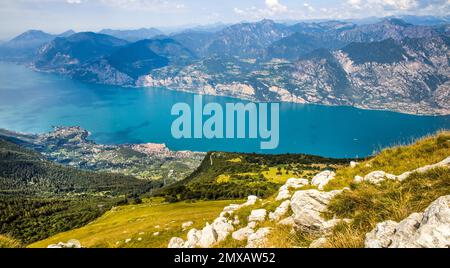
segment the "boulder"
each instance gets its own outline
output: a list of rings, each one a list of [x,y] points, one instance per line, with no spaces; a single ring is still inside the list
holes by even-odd
[[[368,174],[364,177],[364,181],[374,184],[378,185],[379,184],[386,179],[395,180],[397,179],[397,176],[387,173],[383,171],[374,171]]]
[[[250,222],[252,221],[261,222],[265,220],[267,212],[265,209],[258,209],[256,210],[252,210],[250,216],[249,214],[248,221]]]
[[[292,188],[293,189],[298,189],[305,186],[309,184],[309,181],[307,179],[291,178],[287,180],[284,186],[288,189]]]
[[[341,190],[337,190],[328,192],[324,192],[316,190],[306,190],[304,191],[297,191],[293,196],[291,200],[291,208],[293,212],[293,218],[297,227],[306,231],[317,232],[321,232],[325,221],[322,217],[321,213],[326,211],[328,204],[333,197],[342,192]]]
[[[309,182],[307,179],[289,178],[284,185],[280,187],[279,192],[276,198],[277,201],[283,200],[287,199],[291,197],[290,190],[291,189],[297,189],[309,184]]]
[[[233,212],[241,207],[239,206],[241,205],[235,204],[230,204],[230,205],[225,207],[223,210],[223,212]]]
[[[198,245],[203,248],[209,248],[215,244],[218,240],[218,235],[212,225],[209,225],[207,222],[207,225],[202,229],[200,238],[198,242]]]
[[[198,230],[194,228],[190,230],[187,235],[186,247],[190,248],[194,248],[194,247],[198,246],[202,233],[202,231]]]
[[[450,195],[441,197],[435,201],[422,213],[414,213],[405,219],[398,223],[392,221],[388,221],[380,223],[370,232],[366,234],[365,245],[366,248],[446,248],[450,247]]]
[[[232,233],[232,238],[236,240],[241,241],[248,239],[248,237],[254,233],[254,231],[253,229],[248,227],[244,227]]]
[[[295,222],[293,217],[291,216],[289,217],[288,217],[278,222],[279,224],[287,226],[291,226],[291,227],[295,226]]]
[[[267,237],[269,234],[271,230],[271,228],[267,227],[263,228],[258,229],[255,233],[254,233],[249,236],[246,248],[262,248],[267,246]]]
[[[178,237],[172,237],[170,241],[169,240],[168,248],[184,248],[184,244],[185,244],[184,240]]]
[[[78,240],[74,239],[70,239],[67,243],[62,242],[56,243],[58,244],[54,244],[48,245],[47,249],[48,248],[81,248],[81,244]]]
[[[317,186],[319,190],[323,190],[324,186],[328,184],[328,182],[334,178],[335,177],[335,173],[331,171],[327,170],[322,172],[321,172],[312,178],[314,179],[311,180],[311,184]]]
[[[321,237],[321,238],[315,240],[311,242],[311,243],[309,247],[310,248],[324,248],[325,244],[326,246],[327,240],[325,237]]]
[[[288,199],[291,197],[290,191],[286,189],[285,190],[281,190],[279,191],[277,196],[276,199],[278,201]]]
[[[250,222],[248,222],[247,227],[252,228],[252,229],[256,228],[257,224],[256,222],[252,221]]]
[[[290,200],[285,200],[287,201],[282,202],[280,206],[276,208],[277,209],[273,212],[270,212],[269,215],[269,219],[273,221],[277,221],[279,220],[288,212],[290,204]]]
[[[232,223],[234,225],[239,225],[240,223],[240,222],[239,218],[236,214]]]
[[[350,163],[350,167],[353,168],[355,168],[358,164],[359,166],[359,163],[354,161],[351,161]]]
[[[241,207],[250,206],[256,204],[256,203],[258,199],[258,197],[253,195],[252,196],[248,196],[248,197],[247,201],[243,204],[242,203]]]
[[[186,222],[182,223],[182,229],[185,230],[192,226],[193,224],[193,222],[191,221]]]
[[[416,172],[420,173],[424,173],[434,168],[450,166],[450,156],[445,159],[435,164],[428,165],[415,169],[416,170],[406,172],[396,177],[400,181],[402,181],[408,177],[413,173]]]
[[[356,183],[360,183],[364,181],[364,178],[361,176],[358,175],[354,177],[353,182]]]
[[[227,221],[227,218],[222,217],[218,217],[220,218],[215,219],[212,225],[217,235],[217,242],[219,242],[225,240],[226,238],[234,229],[233,225]]]

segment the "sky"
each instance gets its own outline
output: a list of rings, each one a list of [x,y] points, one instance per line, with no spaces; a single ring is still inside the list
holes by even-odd
[[[6,40],[20,33],[30,29],[38,29],[53,33],[57,33],[72,29],[76,31],[97,31],[104,28],[127,29],[146,27],[154,27],[166,29],[173,27],[214,24],[218,22],[227,23],[233,23],[243,21],[254,21],[264,19],[287,20],[330,19],[349,19],[409,14],[414,15],[433,15],[437,16],[450,15],[450,0],[285,0],[0,0],[0,40]]]

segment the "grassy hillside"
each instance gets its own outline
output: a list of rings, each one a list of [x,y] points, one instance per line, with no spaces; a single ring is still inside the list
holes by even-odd
[[[328,247],[338,248],[359,247],[364,247],[365,234],[371,231],[379,222],[383,222],[387,220],[400,221],[406,218],[411,214],[417,212],[422,212],[434,201],[438,198],[450,194],[450,172],[448,168],[438,168],[422,174],[415,173],[403,182],[387,181],[378,186],[372,184],[364,183],[353,186],[353,191],[348,191],[336,197],[329,205],[330,215],[335,215],[339,218],[349,218],[354,220],[351,224],[341,224],[336,227],[332,236],[328,241]]]
[[[336,197],[329,205],[329,216],[334,215],[340,218],[351,218],[355,220],[350,224],[344,224],[337,226],[332,237],[328,243],[327,247],[363,247],[365,234],[373,229],[377,223],[389,220],[399,221],[404,219],[414,212],[421,212],[431,203],[439,197],[450,194],[450,172],[448,168],[437,168],[424,173],[415,173],[402,182],[394,181],[385,181],[380,186],[367,183],[356,184],[350,183],[355,175],[363,176],[375,170],[382,170],[397,175],[431,164],[437,163],[450,156],[450,131],[443,131],[434,135],[423,138],[410,145],[393,147],[386,149],[370,160],[363,162],[355,168],[345,168],[337,170],[337,179],[331,182],[328,188],[330,189],[349,184],[352,190]]]
[[[51,243],[66,242],[70,239],[76,239],[80,241],[83,247],[99,247],[118,248],[122,247],[143,248],[163,248],[167,247],[169,240],[174,236],[185,237],[187,232],[182,230],[181,226],[183,222],[194,221],[193,227],[200,228],[208,221],[210,222],[217,217],[224,207],[234,201],[212,201],[191,203],[181,202],[173,204],[164,204],[156,200],[146,200],[143,204],[137,205],[131,205],[114,208],[93,222],[81,228],[56,235],[44,240],[30,245],[29,247],[46,247]],[[152,235],[157,231],[160,235]],[[128,243],[124,242],[128,239],[131,239]]]
[[[433,164],[441,161],[450,155],[450,130],[437,133],[436,135],[431,135],[418,140],[412,144],[387,148],[374,157],[362,162],[356,168],[347,167],[338,169],[336,173],[336,179],[330,182],[328,186],[328,190],[342,188],[350,185],[356,175],[364,176],[373,171],[381,170],[395,175],[399,175],[405,172],[410,171],[429,164]]]
[[[296,154],[280,155],[266,155],[214,152],[208,153],[198,169],[191,175],[184,180],[168,187],[158,194],[162,196],[165,196],[167,200],[173,202],[181,200],[200,199],[212,200],[245,198],[249,195],[256,195],[262,197],[267,197],[275,193],[278,189],[288,178],[297,177],[311,178],[315,174],[324,169],[329,169],[333,170],[344,165],[348,165],[350,159],[333,159],[314,156]]]
[[[21,243],[18,241],[6,236],[0,235],[0,249],[3,248],[17,248],[21,247]]]
[[[336,170],[336,178],[329,183],[325,190],[341,189],[345,187],[350,187],[351,191],[346,191],[332,200],[328,208],[329,212],[323,215],[327,218],[354,219],[351,223],[338,224],[328,238],[326,247],[335,248],[355,248],[364,247],[365,234],[371,231],[377,223],[388,220],[401,221],[414,212],[421,212],[439,197],[450,194],[450,170],[446,168],[437,168],[424,173],[414,173],[402,182],[388,180],[378,185],[367,183],[353,184],[354,175],[364,176],[373,171],[380,170],[398,175],[424,166],[437,163],[450,156],[450,131],[443,131],[431,136],[425,137],[407,145],[388,148],[372,158],[362,162],[354,168],[348,167],[341,167]],[[269,237],[269,245],[275,247],[308,247],[311,242],[319,237],[317,236],[300,232],[292,233],[289,228],[281,226],[270,226],[275,228]]]
[[[181,223],[193,220],[193,227],[199,229],[218,216],[224,207],[251,194],[256,194],[265,199],[252,206],[246,207],[237,212],[240,217],[242,226],[246,225],[246,218],[252,209],[264,208],[272,212],[280,203],[274,196],[279,186],[285,182],[287,178],[295,177],[311,179],[318,172],[325,169],[336,170],[336,176],[324,190],[341,189],[349,186],[351,190],[336,197],[329,205],[329,212],[322,216],[329,218],[348,218],[353,219],[352,223],[340,224],[336,227],[328,241],[327,247],[362,247],[365,234],[374,228],[376,223],[387,220],[402,220],[412,213],[422,211],[433,201],[441,196],[450,194],[450,173],[448,168],[438,168],[421,174],[415,173],[402,182],[394,181],[387,181],[378,186],[366,183],[354,184],[353,179],[355,175],[363,176],[375,170],[381,170],[398,175],[426,165],[437,163],[450,156],[450,131],[423,138],[409,145],[393,147],[384,150],[376,156],[362,161],[354,168],[349,167],[349,159],[338,160],[304,155],[261,155],[213,152],[208,154],[200,166],[191,176],[180,182],[156,192],[161,198],[152,197],[139,204],[116,206],[109,210],[115,204],[109,203],[101,207],[106,213],[98,218],[85,219],[84,223],[71,228],[80,228],[64,232],[54,227],[63,222],[73,222],[95,210],[95,201],[84,211],[80,210],[74,214],[69,210],[57,217],[46,218],[47,211],[58,211],[58,206],[64,206],[61,199],[45,203],[45,199],[31,200],[22,204],[30,204],[31,209],[15,218],[22,219],[25,215],[29,215],[28,225],[14,225],[17,229],[33,232],[33,222],[38,222],[56,234],[47,239],[31,244],[30,247],[45,247],[52,243],[65,242],[71,239],[78,239],[84,247],[166,247],[172,236],[186,238],[186,231],[181,230]],[[269,237],[269,245],[275,247],[307,247],[311,241],[318,238],[301,232],[292,233],[290,229],[267,221],[260,225],[274,227]],[[217,246],[221,247],[242,247],[243,243],[228,239]],[[11,159],[21,159],[21,150],[11,155]],[[220,199],[223,201],[191,201],[196,199]],[[164,199],[173,203],[163,203]],[[43,206],[33,207],[36,203]],[[10,220],[1,220],[3,224]],[[1,199],[6,204],[8,199]],[[32,235],[26,232],[27,238]],[[0,211],[8,211],[2,207]]]

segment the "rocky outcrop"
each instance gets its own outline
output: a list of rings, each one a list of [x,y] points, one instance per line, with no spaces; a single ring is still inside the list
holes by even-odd
[[[60,242],[56,244],[51,244],[46,247],[48,248],[82,248],[81,244],[78,240],[72,239],[67,242],[68,243]]]
[[[293,217],[296,227],[309,232],[321,232],[330,227],[326,220],[322,218],[321,213],[326,212],[327,206],[331,199],[342,192],[341,190],[337,190],[329,192],[325,192],[316,190],[306,190],[304,191],[297,191],[293,196],[291,200],[291,208],[293,212]]]
[[[373,171],[366,175],[363,180],[364,181],[374,184],[379,184],[386,179],[395,180],[398,178],[394,175],[387,173],[383,171]]]
[[[185,230],[193,225],[193,222],[191,221],[186,222],[182,223],[182,229]]]
[[[242,204],[232,204],[224,208],[219,217],[214,220],[212,224],[206,223],[206,226],[201,231],[194,229],[189,230],[187,237],[187,241],[184,241],[182,238],[174,237],[169,241],[168,248],[193,248],[198,247],[205,248],[209,248],[220,242],[225,240],[235,229],[233,225],[239,224],[239,219],[236,214],[233,221],[226,218],[239,209],[256,204],[259,199],[255,196],[249,196],[246,202]],[[252,221],[258,220],[263,221],[266,216],[266,210],[255,210]],[[182,224],[183,230],[187,228],[193,224],[190,220]],[[256,225],[250,227],[250,222],[248,229],[253,229]],[[238,232],[237,236],[241,237],[243,235]]]
[[[254,233],[254,230],[251,228],[247,226],[245,227],[240,229],[232,233],[232,238],[236,240],[241,241],[248,239],[248,237]]]
[[[277,221],[281,219],[288,211],[290,206],[290,200],[285,200],[287,201],[283,201],[280,206],[276,208],[274,212],[270,212],[269,215],[269,219],[273,221]]]
[[[442,167],[450,167],[450,156],[445,159],[439,162],[434,164],[428,165],[409,171],[405,172],[398,176],[381,171],[374,171],[370,173],[363,177],[359,176],[355,176],[353,183],[359,183],[364,181],[367,182],[378,185],[387,179],[392,180],[402,181],[409,177],[412,174],[416,172],[419,173],[424,173],[432,169]]]
[[[322,248],[326,245],[327,241],[327,239],[328,238],[322,237],[318,239],[317,239],[310,243],[309,248]]]
[[[294,189],[298,189],[303,187],[307,185],[309,185],[309,181],[306,179],[291,178],[287,180],[287,181],[284,185],[280,187],[278,194],[276,198],[277,201],[288,199],[292,196],[291,195],[290,190]]]
[[[259,248],[266,247],[267,243],[267,238],[270,233],[271,229],[272,228],[267,227],[266,228],[262,228],[258,229],[255,233],[251,234],[248,238],[248,242],[247,243],[246,248]]]
[[[249,222],[253,221],[257,222],[261,222],[265,220],[267,213],[268,212],[264,209],[258,209],[256,210],[252,210],[250,216],[249,214],[248,220]]]
[[[450,195],[441,197],[435,201],[422,213],[414,213],[405,219],[398,223],[393,221],[388,221],[377,224],[376,228],[367,234],[366,233],[365,248],[446,248],[450,247]]]
[[[198,246],[204,248],[208,248],[217,243],[218,239],[218,235],[216,231],[212,225],[210,225],[207,223],[205,227],[202,229],[201,234],[201,235],[198,242]]]
[[[183,239],[177,237],[173,237],[173,239],[172,237],[169,243],[168,248],[183,248],[185,247],[185,243]]]
[[[327,170],[322,172],[321,172],[315,176],[313,178],[311,181],[311,185],[313,185],[317,186],[319,190],[323,190],[324,186],[328,184],[328,182],[334,178],[335,177],[335,173],[331,171]]]
[[[225,240],[228,235],[234,230],[234,228],[232,224],[228,222],[227,218],[223,217],[218,217],[220,218],[215,219],[212,225],[213,228],[217,234],[217,241],[219,242]]]

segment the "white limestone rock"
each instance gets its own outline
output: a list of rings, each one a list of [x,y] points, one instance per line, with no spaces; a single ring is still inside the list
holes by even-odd
[[[263,228],[261,228],[256,231],[256,232],[252,234],[248,237],[248,241],[246,247],[247,248],[262,248],[267,246],[267,237],[269,234],[271,230],[271,228],[267,227]]]
[[[178,237],[172,237],[170,241],[169,240],[168,248],[184,248],[184,244],[185,244],[184,240]]]
[[[291,197],[290,189],[298,189],[305,186],[309,184],[309,182],[307,179],[289,178],[284,185],[280,187],[278,194],[276,198],[277,201],[288,199]]]
[[[422,213],[414,213],[399,223],[392,221],[388,221],[377,224],[376,228],[370,232],[366,234],[365,245],[366,248],[446,248],[450,247],[450,195],[439,198],[435,201]]]
[[[228,219],[224,217],[220,217],[216,219],[215,219],[212,225],[213,228],[217,235],[217,242],[219,242],[225,240],[226,238],[234,229],[233,225],[226,220]]]
[[[273,221],[277,221],[281,219],[288,211],[290,206],[290,200],[285,200],[287,201],[282,202],[279,207],[277,207],[275,211],[269,213],[269,219]]]
[[[186,222],[182,223],[182,229],[185,230],[186,230],[193,225],[193,222],[191,221]]]
[[[291,216],[289,217],[288,217],[278,222],[278,224],[287,226],[291,226],[291,227],[295,226],[295,222],[293,217]]]
[[[293,189],[298,189],[307,185],[309,185],[309,181],[307,179],[297,178],[291,178],[287,180],[284,186],[288,189],[292,188]]]
[[[218,235],[212,225],[209,225],[208,222],[204,228],[203,228],[201,232],[201,236],[198,242],[198,245],[203,248],[209,248],[218,242]]]
[[[267,212],[265,209],[258,209],[256,210],[252,210],[250,216],[249,214],[248,221],[250,222],[252,221],[261,222],[265,220]]]
[[[321,213],[326,211],[327,206],[331,199],[342,192],[341,190],[337,190],[328,192],[324,192],[316,190],[306,190],[304,191],[297,191],[293,196],[291,200],[291,208],[293,212],[293,218],[295,222],[297,227],[304,230],[314,232],[320,232],[323,227],[325,220],[322,218]]]
[[[309,247],[310,248],[322,248],[326,245],[327,241],[328,240],[324,237],[320,237],[322,238],[317,239],[312,242],[311,243]]]
[[[364,178],[361,176],[358,175],[354,177],[353,182],[356,183],[360,183],[364,181]]]
[[[243,205],[242,203],[241,207],[244,206],[250,206],[256,204],[256,203],[258,199],[258,197],[253,195],[250,196],[249,195],[247,200]]]
[[[232,238],[236,240],[241,241],[248,239],[248,237],[254,233],[254,231],[253,229],[248,227],[244,227],[232,233]]]
[[[317,186],[319,190],[323,190],[324,186],[327,185],[330,180],[334,179],[335,175],[336,174],[332,171],[326,170],[322,172],[321,172],[312,178],[314,179],[311,180],[311,184]]]
[[[286,190],[280,190],[278,193],[277,198],[276,196],[276,201],[278,201],[288,199],[291,197],[291,194],[289,190],[285,189]]]
[[[80,242],[78,240],[74,239],[70,239],[67,243],[61,242],[60,242],[56,244],[52,244],[47,246],[47,248],[80,248],[82,247]]]
[[[257,224],[257,222],[251,221],[252,222],[248,222],[247,227],[252,228],[252,229],[256,228]]]
[[[200,240],[202,235],[202,231],[198,230],[194,228],[188,232],[187,237],[186,245],[188,248],[192,248],[198,246]]]

